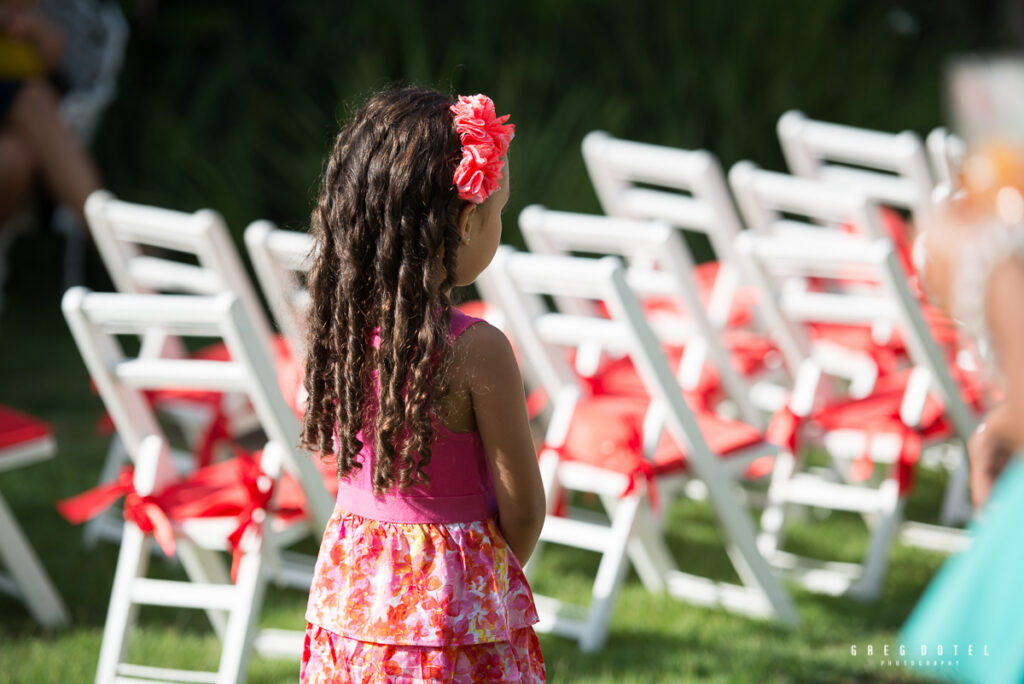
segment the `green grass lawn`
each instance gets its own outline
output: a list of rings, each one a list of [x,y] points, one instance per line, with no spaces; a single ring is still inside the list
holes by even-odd
[[[0,486],[71,610],[72,627],[51,634],[38,628],[18,601],[0,595],[0,682],[40,684],[90,682],[94,675],[117,549],[108,543],[89,551],[83,547],[81,529],[65,523],[54,510],[54,501],[95,484],[108,441],[94,429],[102,405],[89,391],[88,378],[59,313],[60,243],[53,237],[42,235],[20,241],[12,254],[13,271],[0,324],[0,402],[40,415],[55,425],[59,449],[55,459],[0,476]],[[803,623],[792,630],[714,610],[700,609],[646,592],[632,573],[617,604],[608,644],[598,654],[582,655],[572,641],[541,635],[551,682],[916,682],[912,670],[878,666],[877,659],[865,656],[866,647],[895,643],[897,631],[944,557],[899,546],[894,551],[883,597],[873,604],[793,591]],[[131,651],[138,659],[181,667],[212,667],[216,662],[219,647],[202,615],[143,608]],[[700,569],[726,581],[734,578],[706,505],[679,501],[669,510],[669,541],[683,569]],[[790,535],[793,548],[837,559],[857,559],[867,538],[859,521],[836,516],[795,526]],[[535,584],[537,591],[578,599],[587,592],[597,557],[581,552],[548,547],[544,552]],[[302,629],[305,594],[272,588],[261,621],[266,626]],[[257,684],[297,681],[298,662],[253,658],[248,681]],[[933,517],[943,480],[925,472],[909,507],[911,517]],[[153,571],[173,577],[181,571],[161,560],[154,560]]]

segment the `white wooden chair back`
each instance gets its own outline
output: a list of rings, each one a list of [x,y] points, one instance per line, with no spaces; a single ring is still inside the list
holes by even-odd
[[[270,355],[260,341],[240,299],[230,292],[215,296],[147,295],[92,293],[83,288],[71,288],[63,298],[62,308],[81,354],[130,457],[136,461],[145,439],[154,434],[169,444],[143,391],[149,389],[190,389],[240,393],[248,398],[268,439],[284,447],[284,468],[300,483],[306,495],[309,517],[322,530],[333,511],[333,503],[310,456],[297,448],[299,433],[298,421],[281,394]],[[167,358],[128,357],[116,336],[139,335],[156,326],[179,336],[209,337],[222,339],[229,349],[231,361]],[[177,478],[172,462],[162,458],[157,487]]]
[[[721,266],[713,287],[708,307],[709,316],[716,325],[723,325],[727,320],[738,283],[732,242],[742,225],[730,198],[724,174],[716,157],[706,150],[688,150],[618,139],[602,131],[593,131],[584,138],[582,146],[584,160],[602,208],[607,215],[624,218],[659,220],[676,228],[706,234]]]
[[[675,338],[682,332],[686,339],[686,347],[677,375],[683,390],[696,390],[706,359],[715,366],[727,395],[736,405],[743,420],[754,425],[761,424],[761,414],[750,401],[748,386],[733,366],[729,353],[721,343],[721,330],[713,325],[705,312],[693,274],[694,264],[680,234],[663,222],[643,221],[554,211],[532,204],[519,215],[519,224],[526,243],[534,253],[568,256],[574,253],[589,253],[624,257],[627,263],[626,278],[638,297],[667,296],[684,303],[689,313],[688,322],[692,329],[670,331]],[[555,298],[559,304],[566,298]]]
[[[86,202],[85,213],[98,249],[117,290],[123,293],[180,293],[196,295],[213,295],[225,292],[236,293],[256,334],[270,348],[271,331],[262,307],[222,218],[214,210],[204,209],[191,214],[122,201],[103,190],[92,193]],[[197,263],[143,253],[146,247],[175,252]],[[154,339],[153,331],[144,331],[150,340]]]
[[[744,216],[753,233],[773,236],[798,244],[812,245],[823,252],[870,240],[890,240],[879,223],[877,205],[860,192],[839,187],[824,180],[800,177],[761,169],[749,161],[740,161],[730,169],[729,179]],[[757,274],[745,270],[744,275],[761,292],[758,301],[785,296],[783,304],[794,318],[812,322],[822,316],[822,322],[853,324],[863,322],[864,310],[828,309],[813,306],[805,311],[801,309],[819,300],[809,290],[807,279],[798,269],[780,285],[756,278]],[[818,344],[815,351],[828,368],[854,381],[856,389],[862,393],[870,390],[877,375],[875,364],[864,355],[833,344]],[[774,301],[758,307],[758,311],[779,346],[791,378],[795,379],[801,362],[811,354],[811,344],[800,326],[786,327],[771,318]],[[884,298],[862,297],[847,300],[861,307],[879,307],[879,317],[884,318],[888,305]],[[851,295],[872,289],[866,280],[833,284]],[[879,324],[869,322],[882,340],[890,333]],[[854,226],[858,233],[849,233],[841,229],[842,223]]]
[[[869,238],[881,238],[886,236],[878,220],[877,205],[862,192],[841,187],[827,181],[765,170],[750,161],[739,161],[729,170],[729,181],[747,225],[756,232],[767,234],[791,234],[796,239],[812,237],[824,230],[837,230],[840,224],[850,222]]]
[[[262,220],[250,224],[245,230],[244,239],[258,280],[276,323],[287,341],[294,357],[305,359],[306,349],[307,317],[309,306],[309,294],[306,286],[305,277],[311,266],[315,242],[309,233],[279,229],[268,221]]]
[[[894,134],[808,119],[803,113],[791,109],[780,117],[777,130],[783,152],[791,173],[802,177],[823,179],[841,186],[855,189],[880,203],[910,210],[918,221],[928,213],[935,184],[920,137],[909,130]]]
[[[844,239],[794,240],[783,237],[746,234],[737,237],[736,245],[747,275],[770,295],[760,301],[769,322],[787,361],[798,367],[811,356],[790,349],[799,333],[799,323],[806,321],[875,324],[882,320],[903,334],[909,358],[919,379],[917,388],[910,386],[901,412],[908,425],[916,424],[929,389],[938,394],[958,436],[966,440],[977,426],[977,419],[964,402],[957,384],[950,375],[947,357],[935,340],[923,315],[920,304],[908,286],[908,278],[890,241],[884,239],[869,241]],[[839,280],[855,277],[870,279],[878,285],[872,290],[784,291],[778,287],[780,273],[784,279],[794,275]]]

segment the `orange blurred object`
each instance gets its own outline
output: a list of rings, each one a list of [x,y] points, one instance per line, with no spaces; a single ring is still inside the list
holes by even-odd
[[[1024,145],[1006,140],[998,140],[979,145],[965,159],[961,174],[961,181],[967,196],[966,201],[974,209],[984,214],[994,215],[1007,224],[1016,224],[1024,220]]]

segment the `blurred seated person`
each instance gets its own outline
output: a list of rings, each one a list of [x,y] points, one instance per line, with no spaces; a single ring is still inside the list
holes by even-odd
[[[968,444],[972,499],[976,510],[981,508],[1014,452],[1024,449],[1024,308],[1020,305],[1024,297],[1024,147],[1008,143],[993,143],[976,150],[965,163],[962,178],[964,190],[952,199],[924,236],[925,282],[930,295],[979,341],[993,365],[1005,397],[992,409]]]
[[[98,169],[88,153],[60,115],[58,92],[47,76],[59,65],[65,41],[60,29],[36,11],[35,0],[0,0],[0,228],[26,199],[36,178],[40,177],[55,200],[73,210],[84,225],[84,203],[89,194],[102,186]]]

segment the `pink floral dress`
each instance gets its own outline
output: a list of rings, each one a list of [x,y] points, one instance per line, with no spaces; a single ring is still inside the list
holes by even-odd
[[[432,451],[429,485],[418,485],[405,492],[374,497],[368,481],[372,468],[365,466],[340,483],[337,506],[323,537],[306,614],[308,625],[300,679],[304,684],[460,682],[544,682],[544,661],[532,626],[538,619],[531,592],[517,559],[503,538],[496,523],[493,486],[479,433],[454,433],[439,425]],[[477,321],[453,310],[453,338]]]

